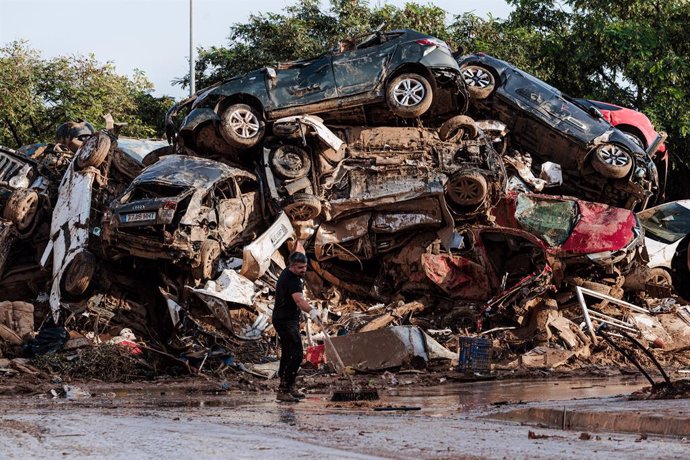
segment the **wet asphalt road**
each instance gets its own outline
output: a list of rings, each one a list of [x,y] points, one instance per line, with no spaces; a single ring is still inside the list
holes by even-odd
[[[315,394],[298,404],[277,403],[272,394],[240,394],[232,391],[195,393],[162,387],[142,391],[125,388],[99,388],[95,396],[75,394],[74,399],[24,398],[3,398],[0,419],[0,458],[283,458],[622,458],[689,458],[690,441],[677,438],[626,434],[591,433],[591,440],[580,440],[581,431],[564,431],[489,420],[485,416],[499,408],[530,401],[565,401],[575,398],[601,398],[601,404],[609,404],[613,395],[628,394],[643,385],[642,380],[582,380],[481,382],[422,388],[406,388],[403,376],[400,386],[381,391],[382,399],[376,402],[335,404],[328,401],[328,395]],[[373,409],[402,407],[420,409],[377,411]],[[537,439],[528,438],[529,430],[537,434]]]

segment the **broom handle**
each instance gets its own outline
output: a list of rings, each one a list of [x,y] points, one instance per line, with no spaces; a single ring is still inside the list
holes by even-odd
[[[329,347],[332,349],[341,370],[341,373],[349,379],[351,383],[354,390],[356,390],[355,382],[352,377],[346,372],[344,364],[339,354],[333,344],[322,323],[320,319],[316,321],[320,327],[321,326],[324,337]]]

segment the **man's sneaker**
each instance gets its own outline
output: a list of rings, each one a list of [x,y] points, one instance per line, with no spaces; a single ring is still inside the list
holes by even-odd
[[[292,396],[298,399],[303,399],[307,396],[305,394],[301,392],[297,389],[293,387],[293,388],[290,389],[289,392]]]
[[[299,399],[292,395],[290,391],[289,390],[279,389],[277,393],[277,398],[276,396],[277,401],[286,402],[299,402]]]

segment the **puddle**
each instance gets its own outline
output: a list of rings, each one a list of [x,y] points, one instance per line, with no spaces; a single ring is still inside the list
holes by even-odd
[[[600,378],[545,380],[488,381],[464,383],[452,383],[437,387],[415,388],[403,388],[386,391],[387,399],[399,403],[403,400],[406,405],[417,405],[442,412],[449,409],[462,411],[479,409],[496,404],[541,401],[554,401],[627,395],[647,385],[647,381],[641,378]]]

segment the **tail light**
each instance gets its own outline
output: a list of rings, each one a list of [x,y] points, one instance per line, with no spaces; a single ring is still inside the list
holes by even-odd
[[[423,46],[432,47],[436,47],[449,54],[451,54],[450,47],[443,41],[438,39],[430,38],[416,39],[416,43]],[[425,55],[432,50],[423,52]]]
[[[160,211],[160,215],[162,219],[166,220],[168,223],[171,222],[174,216],[177,204],[177,202],[173,201],[167,201],[163,206]]]

